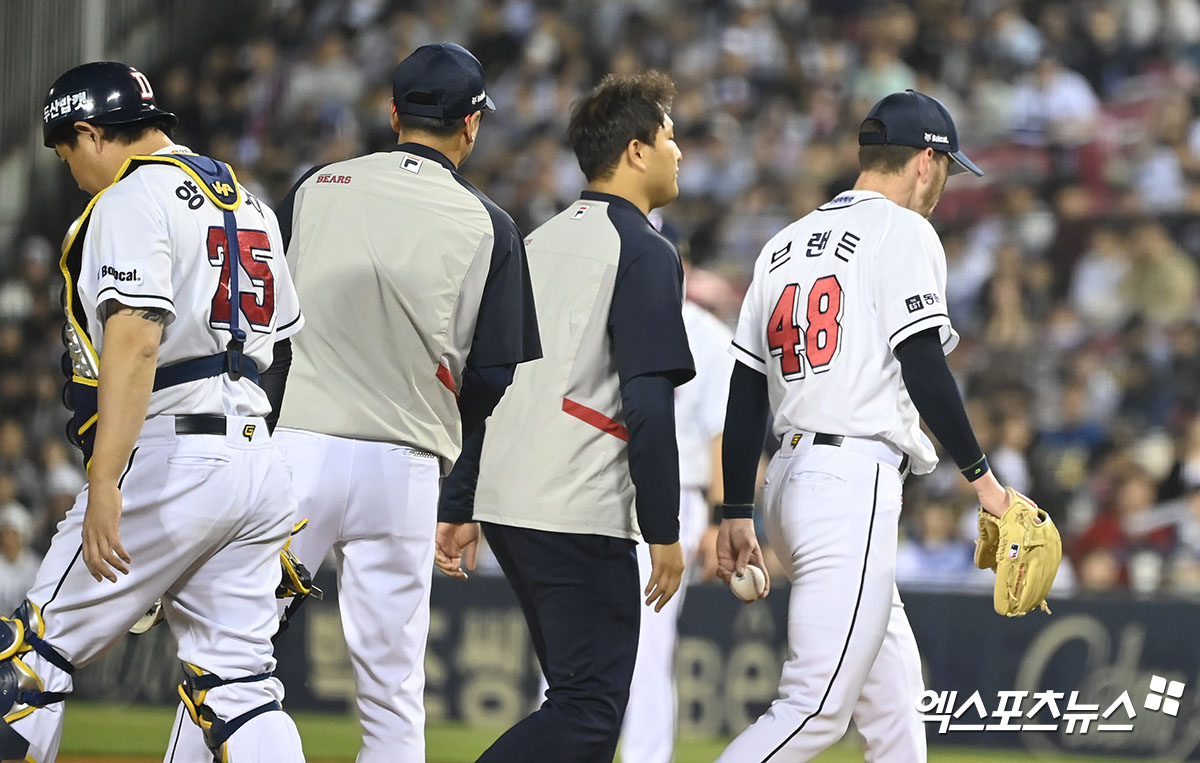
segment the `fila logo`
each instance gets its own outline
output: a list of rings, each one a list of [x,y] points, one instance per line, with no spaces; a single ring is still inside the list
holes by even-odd
[[[419,174],[424,160],[410,156],[406,156],[402,161],[401,168],[415,174]]]
[[[1010,559],[1017,559],[1019,555],[1020,548],[1020,544],[1016,543],[1012,543],[1009,548],[1008,557]]]
[[[102,265],[100,272],[100,279],[107,277],[119,282],[130,282],[141,283],[141,279],[136,268],[126,271],[122,271],[108,265]]]
[[[244,426],[242,434],[248,441],[252,440],[254,434],[256,430],[256,425],[252,424],[248,424]]]
[[[925,141],[930,143],[949,144],[950,141],[948,136],[924,132]]]
[[[222,181],[214,183],[214,188],[217,193],[223,195],[229,195],[233,193],[233,187],[229,184]]]
[[[572,220],[577,220],[583,217],[590,208],[590,205],[580,205],[573,213],[571,217]]]

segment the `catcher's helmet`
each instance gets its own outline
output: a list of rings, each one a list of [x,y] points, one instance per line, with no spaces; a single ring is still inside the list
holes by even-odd
[[[153,91],[146,76],[139,71],[125,64],[113,62],[92,62],[74,68],[59,77],[51,87],[45,101],[43,116],[43,136],[46,147],[53,147],[52,135],[60,125],[83,121],[100,125],[129,123],[155,117],[166,117],[173,128],[176,121],[175,115],[156,107]]]

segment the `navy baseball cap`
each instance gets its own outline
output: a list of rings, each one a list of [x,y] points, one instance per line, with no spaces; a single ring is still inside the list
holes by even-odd
[[[949,154],[958,167],[952,166],[950,175],[968,171],[980,177],[984,172],[960,150],[956,128],[949,112],[937,99],[910,89],[903,92],[894,93],[885,97],[874,105],[864,120],[877,120],[884,125],[884,133],[859,133],[859,145],[874,145],[887,144],[932,149]]]
[[[464,117],[482,109],[495,110],[494,102],[486,94],[483,69],[477,58],[462,46],[452,43],[439,43],[421,46],[397,66],[393,75],[393,100],[397,112],[432,118]]]

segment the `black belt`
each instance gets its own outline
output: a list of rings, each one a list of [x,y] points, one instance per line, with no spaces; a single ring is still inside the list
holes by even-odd
[[[196,415],[176,415],[175,420],[175,434],[180,435],[224,435],[226,431],[226,417],[214,415],[198,414]]]
[[[813,445],[826,445],[834,447],[840,447],[844,441],[844,435],[834,435],[822,433],[815,433],[813,436]],[[897,469],[901,475],[907,475],[910,460],[909,455],[905,453]]]

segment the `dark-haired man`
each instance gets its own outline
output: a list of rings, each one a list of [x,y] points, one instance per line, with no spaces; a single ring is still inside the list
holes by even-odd
[[[645,602],[660,610],[678,590],[685,565],[679,539],[679,471],[673,412],[673,389],[695,375],[681,312],[682,267],[673,246],[652,227],[646,215],[677,197],[678,150],[668,112],[675,87],[664,74],[653,72],[628,77],[609,76],[572,108],[568,137],[589,184],[580,199],[532,233],[527,243],[538,310],[555,318],[542,327],[545,357],[524,367],[482,431],[465,445],[463,456],[445,485],[439,507],[437,564],[446,574],[462,577],[462,547],[475,542],[478,519],[522,608],[549,688],[541,708],[509,730],[479,760],[484,761],[612,761],[627,701],[638,641],[640,587],[635,545],[640,535],[649,544],[652,567]]]
[[[293,526],[296,504],[284,464],[272,443],[264,418],[271,405],[256,381],[271,361],[273,342],[300,329],[301,319],[274,212],[240,187],[229,167],[172,142],[176,116],[157,107],[149,79],[137,69],[110,61],[79,66],[60,76],[47,96],[43,113],[44,142],[68,165],[75,180],[93,198],[69,232],[62,253],[67,371],[73,416],[68,435],[83,451],[89,482],[60,524],[25,602],[0,624],[0,761],[55,761],[63,723],[63,701],[72,689],[72,674],[117,641],[159,598],[186,670],[182,693],[205,759],[303,763],[301,740],[291,719],[281,709],[284,688],[272,675],[280,551]]]
[[[292,540],[292,551],[313,571],[333,549],[339,581],[339,605],[354,675],[362,744],[357,763],[407,763],[425,760],[423,688],[439,480],[457,460],[463,437],[478,427],[504,392],[518,364],[541,355],[523,240],[512,219],[457,172],[478,139],[483,112],[492,109],[480,61],[458,44],[422,45],[394,69],[391,123],[399,138],[395,148],[313,169],[297,186],[280,213],[291,268],[302,300],[310,305],[305,334],[276,347],[276,364],[265,378],[279,417],[275,437],[289,466],[307,528]]]
[[[792,583],[789,605],[789,655],[780,680],[780,698],[722,754],[720,761],[808,761],[841,738],[852,718],[866,740],[866,760],[917,763],[926,759],[925,730],[914,703],[922,690],[920,656],[895,585],[896,535],[904,477],[931,471],[938,462],[932,444],[920,429],[919,414],[976,489],[984,509],[1000,517],[1010,502],[986,463],[943,355],[958,343],[945,309],[945,256],[929,220],[951,172],[983,173],[961,152],[951,115],[937,100],[911,90],[886,96],[870,110],[859,132],[861,173],[855,186],[781,231],[766,244],[757,262],[731,349],[735,359],[723,441],[724,517],[718,535],[718,573],[724,580],[760,557],[752,522],[757,461],[770,412],[781,446],[768,467],[764,500],[767,534]]]

